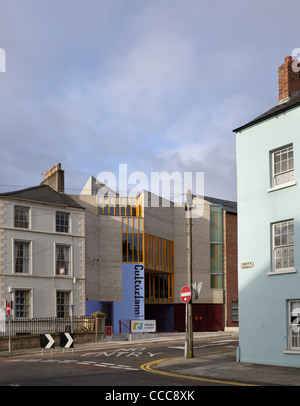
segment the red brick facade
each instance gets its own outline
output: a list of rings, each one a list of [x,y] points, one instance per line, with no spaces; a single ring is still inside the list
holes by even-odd
[[[238,321],[232,321],[232,302],[238,302],[238,279],[237,272],[238,268],[237,259],[237,214],[232,214],[227,212],[225,216],[226,243],[225,248],[225,295],[226,315],[225,319],[226,327],[238,327]]]

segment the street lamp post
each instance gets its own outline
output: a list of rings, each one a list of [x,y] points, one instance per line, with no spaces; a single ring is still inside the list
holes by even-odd
[[[191,190],[188,190],[187,193],[187,234],[187,261],[188,285],[192,290],[192,222],[191,217],[192,201],[192,197]],[[187,305],[187,347],[188,345],[187,352],[187,358],[193,358],[193,329],[192,308],[192,296]]]

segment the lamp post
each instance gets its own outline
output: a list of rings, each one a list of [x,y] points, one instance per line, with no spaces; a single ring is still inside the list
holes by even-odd
[[[186,213],[187,221],[187,275],[188,285],[192,290],[192,222],[191,218],[192,200],[192,196],[190,188],[187,192],[187,209]],[[187,358],[193,358],[193,330],[192,307],[192,297],[187,305],[187,347],[188,345],[187,352]]]

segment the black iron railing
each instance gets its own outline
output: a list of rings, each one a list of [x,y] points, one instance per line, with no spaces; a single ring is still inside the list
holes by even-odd
[[[23,335],[34,335],[48,333],[70,332],[87,331],[93,331],[95,328],[95,318],[88,316],[72,316],[74,317],[54,318],[21,318],[0,320],[0,337]]]

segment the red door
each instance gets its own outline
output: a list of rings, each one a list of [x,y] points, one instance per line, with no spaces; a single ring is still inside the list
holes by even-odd
[[[193,304],[193,332],[206,331],[223,331],[223,304]],[[174,309],[174,331],[185,331],[185,304],[175,304]]]

